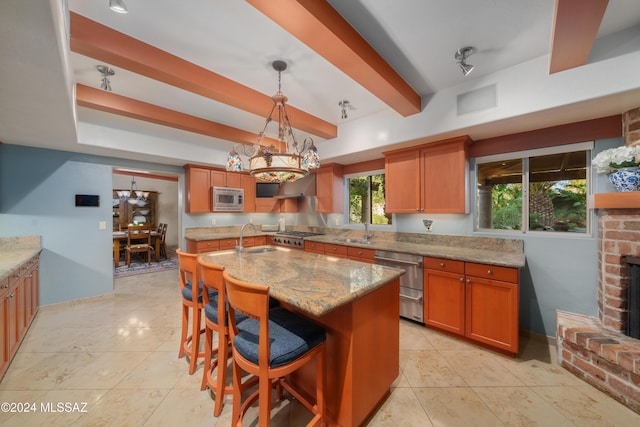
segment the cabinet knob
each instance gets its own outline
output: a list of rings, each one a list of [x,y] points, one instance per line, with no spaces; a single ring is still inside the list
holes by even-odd
[[[491,275],[492,274],[492,270],[490,269],[488,269],[487,272],[488,275]]]
[[[358,251],[358,254],[361,255],[362,255],[363,252],[362,251]]]
[[[416,208],[416,211],[420,212],[418,211],[422,210],[420,208]]]
[[[459,281],[462,282],[464,282],[464,278],[462,277],[460,277]]]
[[[471,284],[471,280],[469,279],[467,279],[466,282],[467,284]]]
[[[442,261],[440,264],[440,267],[444,267],[444,263]]]

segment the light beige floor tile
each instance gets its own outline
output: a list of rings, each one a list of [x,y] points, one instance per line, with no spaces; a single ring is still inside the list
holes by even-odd
[[[578,378],[565,369],[556,364],[548,363],[532,358],[525,360],[518,358],[501,357],[497,356],[495,360],[526,385],[531,386],[558,385],[580,385],[584,383]]]
[[[109,391],[90,408],[89,413],[84,415],[71,425],[76,426],[143,426],[169,392],[169,389],[159,389],[137,390],[132,389],[120,390],[113,389]]]
[[[411,387],[461,387],[466,385],[461,376],[450,366],[445,358],[440,352],[427,350],[420,351],[401,351],[400,366],[403,373],[408,382]]]
[[[523,426],[536,426],[543,427],[552,426],[556,427],[573,426],[574,424],[538,395],[531,389],[527,387],[474,387],[473,389],[502,422],[506,426],[518,427]]]
[[[454,336],[445,334],[429,327],[425,327],[425,335],[434,348],[436,348],[441,351],[450,350],[468,350],[479,349],[476,345],[467,342]]]
[[[123,327],[117,331],[122,338],[117,344],[113,346],[112,351],[155,351],[162,345],[164,341],[174,336],[175,330],[170,328],[133,327]]]
[[[148,352],[106,352],[98,355],[98,357],[90,363],[79,369],[71,376],[67,378],[57,386],[61,389],[96,390],[111,389],[121,381],[128,375],[146,358],[152,353]]]
[[[463,388],[415,388],[414,391],[418,400],[427,414],[431,422],[434,427],[498,427],[503,425],[493,412],[488,408],[472,389],[467,387]]]
[[[88,417],[92,407],[107,391],[79,390],[52,390],[40,393],[37,398],[28,398],[25,396],[20,402],[30,402],[35,411],[30,413],[12,414],[5,419],[0,423],[3,427],[14,426],[20,427],[29,426],[68,426],[83,417]]]
[[[409,321],[401,321],[402,325],[400,329],[400,350],[433,350],[435,349],[429,340],[427,331],[425,327]]]
[[[523,382],[516,377],[499,363],[496,358],[501,356],[482,350],[469,350],[465,351],[442,351],[443,357],[463,379],[468,386],[523,386]]]
[[[15,357],[10,368],[0,384],[0,389],[11,390],[51,390],[57,387],[63,382],[73,376],[73,374],[96,359],[99,355],[86,353],[19,353]]]
[[[187,367],[182,359],[177,359],[175,352],[153,352],[147,357],[120,382],[114,387],[117,389],[169,389],[173,388]]]
[[[620,403],[598,391],[589,385],[563,387],[534,387],[533,390],[552,405],[568,419],[581,426],[608,426],[612,427],[625,426],[640,426],[640,415],[632,411]]]
[[[368,427],[428,427],[433,425],[420,403],[413,390],[409,388],[397,388],[392,390],[389,396],[383,403],[380,408],[370,421]]]
[[[217,420],[213,415],[214,402],[208,396],[205,392],[201,392],[197,389],[191,389],[171,390],[153,412],[144,425],[150,427],[159,427],[164,426],[171,427],[184,425],[193,426],[212,426]]]

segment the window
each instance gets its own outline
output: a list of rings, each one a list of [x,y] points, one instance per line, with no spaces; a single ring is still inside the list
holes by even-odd
[[[589,233],[589,218],[587,214],[587,196],[589,192],[589,173],[592,143],[583,143],[574,145],[499,156],[492,156],[476,159],[477,195],[476,228],[481,229],[553,232],[562,232]]]
[[[392,215],[385,213],[385,177],[384,173],[374,172],[348,177],[347,186],[349,190],[348,199],[349,203],[348,216],[348,222],[351,224],[383,224],[387,225],[392,223]]]

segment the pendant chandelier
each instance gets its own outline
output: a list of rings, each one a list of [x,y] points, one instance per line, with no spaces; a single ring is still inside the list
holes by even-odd
[[[148,197],[149,197],[149,192],[146,192],[138,190],[136,184],[134,175],[132,178],[130,190],[121,190],[117,191],[118,196],[121,200],[126,201],[130,204],[135,205],[139,205],[144,206]]]
[[[315,169],[320,167],[320,159],[316,148],[311,137],[305,138],[301,145],[296,139],[289,120],[285,105],[288,99],[281,91],[281,72],[287,68],[287,64],[283,61],[277,60],[272,63],[273,68],[278,72],[278,92],[272,97],[273,107],[268,115],[264,126],[258,137],[257,143],[251,146],[236,144],[228,156],[226,167],[226,171],[238,172],[244,170],[244,165],[239,151],[245,156],[249,157],[249,173],[259,181],[280,182],[294,181],[309,174],[309,169]],[[274,120],[273,115],[277,110],[278,138],[281,147],[286,147],[286,152],[282,152],[280,148],[276,149],[273,145],[266,147],[261,144],[268,126]]]

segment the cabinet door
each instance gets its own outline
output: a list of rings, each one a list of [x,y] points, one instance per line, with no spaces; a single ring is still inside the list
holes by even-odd
[[[212,202],[210,174],[210,170],[205,168],[187,167],[185,173],[186,200],[185,209],[186,213],[207,213],[212,211]]]
[[[464,277],[462,274],[424,269],[424,322],[429,325],[462,335],[464,335],[465,329],[465,288]]]
[[[370,263],[374,263],[375,250],[356,247],[348,247],[347,252],[348,258],[353,260]]]
[[[477,277],[467,276],[466,285],[466,336],[473,339],[514,353],[518,353],[518,288],[517,284]]]
[[[9,363],[9,324],[8,320],[9,304],[8,280],[0,281],[0,357],[0,378],[1,378]]]
[[[422,176],[421,195],[423,212],[434,213],[467,213],[466,203],[468,175],[468,166],[466,152],[466,138],[424,148],[420,151]]]
[[[319,168],[316,172],[317,211],[320,213],[344,213],[344,179],[342,166],[335,164],[330,164]]]
[[[210,186],[213,187],[226,187],[227,179],[226,181],[227,172],[219,170],[211,170],[210,173]]]
[[[7,317],[6,315],[7,323],[7,348],[10,360],[17,349],[19,338],[18,330],[19,326],[19,315],[21,311],[19,305],[19,300],[20,286],[14,282],[11,283],[7,297]]]
[[[325,254],[325,245],[322,243],[306,241],[304,243],[304,250],[310,252],[321,254]]]
[[[328,255],[341,258],[347,258],[347,246],[328,244],[324,244],[325,254]]]
[[[226,172],[226,187],[231,188],[242,188],[242,176],[246,176],[248,175],[237,172]]]
[[[244,191],[244,208],[243,212],[256,212],[256,179],[248,174],[242,174],[240,179],[240,183],[241,187]]]
[[[280,200],[273,198],[256,198],[255,201],[256,206],[255,209],[256,212],[280,212]]]
[[[385,209],[387,213],[419,213],[422,207],[420,196],[420,181],[419,177],[420,161],[420,152],[416,149],[392,153],[385,153],[385,182],[387,187],[385,193]]]

